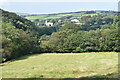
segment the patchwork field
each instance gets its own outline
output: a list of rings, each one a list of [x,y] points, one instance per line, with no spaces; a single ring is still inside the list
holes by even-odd
[[[79,53],[81,54],[75,53],[62,53],[56,54],[58,53],[51,53],[41,54],[29,55],[19,58],[16,60],[10,61],[5,63],[1,65],[2,67],[3,72],[2,77],[5,78],[80,78],[84,77],[107,78],[115,78],[117,77],[118,69],[118,53],[114,52],[102,52],[96,53],[92,52],[94,53]]]
[[[35,15],[31,16],[33,15],[25,17],[27,19],[32,21],[33,20],[38,19],[43,20],[50,19],[54,19],[61,18],[67,16],[72,16],[71,19],[83,17],[81,16],[90,16],[91,15],[91,16],[95,15],[99,15],[97,13],[93,14],[88,14],[78,13],[69,13],[63,14],[65,13],[61,14],[57,14],[51,15],[46,14],[45,16],[45,14],[41,15]]]

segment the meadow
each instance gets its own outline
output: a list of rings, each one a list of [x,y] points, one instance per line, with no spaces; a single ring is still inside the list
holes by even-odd
[[[2,77],[5,78],[80,78],[84,77],[97,78],[117,78],[118,70],[118,54],[120,53],[112,52],[91,52],[87,53],[49,53],[39,54],[29,55],[18,58],[14,60],[9,61],[2,64],[1,63],[2,69]]]
[[[55,19],[62,18],[66,16],[72,16],[71,19],[83,17],[81,16],[90,16],[99,15],[97,13],[91,14],[77,13],[60,13],[58,14],[50,14],[52,15],[46,14],[36,15],[26,16],[25,18],[32,21],[36,19],[44,20],[49,19]]]

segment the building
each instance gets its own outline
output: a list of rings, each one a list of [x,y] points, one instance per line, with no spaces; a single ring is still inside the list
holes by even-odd
[[[79,23],[79,20],[77,19],[73,19],[70,21],[74,22]]]
[[[45,21],[45,25],[48,26],[53,26],[53,24],[54,23],[50,22]]]

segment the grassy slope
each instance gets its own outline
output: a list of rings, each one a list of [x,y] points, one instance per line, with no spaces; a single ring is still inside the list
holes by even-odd
[[[61,14],[49,15],[45,14],[47,15],[41,15],[31,16],[27,16],[26,19],[30,20],[39,19],[44,20],[48,19],[52,19],[61,18],[65,16],[74,16],[71,18],[80,18],[82,16],[94,15],[98,15],[96,13],[94,14],[90,14],[76,13],[69,13],[65,14],[63,13]]]
[[[3,78],[38,78],[42,77],[47,78],[76,78],[89,76],[104,75],[110,74],[113,73],[117,73],[118,71],[118,53],[112,52],[103,52],[99,53],[85,53],[77,54],[73,53],[61,54],[53,54],[55,53],[47,54],[38,54],[29,56],[25,56],[11,62],[9,62],[2,64],[3,68]]]

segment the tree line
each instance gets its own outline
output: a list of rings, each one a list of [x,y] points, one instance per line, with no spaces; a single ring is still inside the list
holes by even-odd
[[[77,25],[72,28],[70,29],[64,29],[60,31],[56,32],[55,32],[51,35],[50,36],[46,35],[45,35],[40,38],[41,42],[41,48],[44,48],[41,50],[45,50],[42,52],[58,52],[62,53],[66,52],[70,53],[71,52],[104,52],[108,51],[109,52],[113,51],[118,52],[120,51],[119,39],[118,28],[111,29],[107,28],[107,29],[102,28],[104,29],[99,29],[95,30],[85,31],[79,30]],[[71,26],[70,24],[69,28]]]

